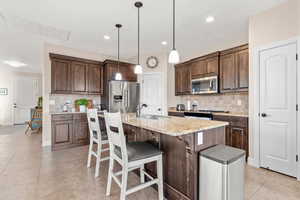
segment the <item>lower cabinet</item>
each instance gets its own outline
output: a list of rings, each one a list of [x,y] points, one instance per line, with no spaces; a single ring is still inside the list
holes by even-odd
[[[245,150],[246,152],[246,160],[248,156],[248,118],[244,117],[228,116],[224,116],[214,115],[212,120],[224,121],[229,122],[229,124],[226,128],[226,145]]]
[[[87,119],[86,114],[60,114],[56,115],[52,115],[52,150],[56,150],[74,147],[77,146],[89,144],[89,132]]]

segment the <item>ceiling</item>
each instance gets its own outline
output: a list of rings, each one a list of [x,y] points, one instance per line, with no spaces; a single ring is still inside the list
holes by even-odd
[[[121,33],[121,58],[128,59],[135,57],[137,53],[137,10],[134,6],[134,0],[93,0],[85,1],[63,0],[0,0],[0,61],[7,60],[17,60],[28,64],[27,71],[41,71],[44,42],[48,42],[106,55],[115,56],[117,39],[115,24],[120,22],[123,26]],[[248,41],[248,20],[250,16],[274,6],[287,0],[180,0],[176,0],[176,46],[183,59],[191,58],[199,55],[245,43]],[[143,0],[144,6],[141,10],[141,54],[151,54],[166,53],[170,50],[172,38],[172,0]],[[215,16],[215,22],[209,24],[205,22],[206,16]],[[112,39],[104,40],[103,35],[109,35]],[[161,41],[167,41],[169,45],[163,46]]]

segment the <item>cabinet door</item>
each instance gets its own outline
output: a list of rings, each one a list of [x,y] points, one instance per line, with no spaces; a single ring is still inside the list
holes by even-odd
[[[180,95],[182,92],[182,88],[181,81],[182,77],[181,68],[177,66],[176,68],[175,66],[175,93],[176,95]]]
[[[236,127],[232,126],[231,128],[230,139],[230,146],[245,150],[246,152],[248,151],[247,144],[248,139],[247,136],[247,130],[244,128],[240,127]]]
[[[62,120],[60,121],[52,121],[52,146],[54,149],[59,148],[67,147],[72,145],[73,141],[73,120]]]
[[[123,79],[123,80],[130,81],[137,81],[137,76],[134,72],[135,65],[122,65],[124,66],[120,66],[120,72],[122,73]]]
[[[52,93],[59,93],[57,94],[66,93],[71,93],[71,74],[70,69],[71,63],[68,61],[57,59],[52,59],[51,62],[51,87]]]
[[[89,64],[87,69],[88,73],[88,84],[87,84],[88,89],[88,93],[91,94],[103,94],[103,67],[99,65],[93,64]]]
[[[191,64],[191,74],[192,76],[196,76],[203,75],[207,73],[207,61],[205,60],[198,60],[200,61],[196,61]]]
[[[221,92],[226,92],[231,91],[236,89],[236,69],[235,58],[235,54],[230,54],[222,56],[221,55],[220,62],[220,69],[221,77],[220,75],[221,83]]]
[[[89,131],[88,124],[87,120],[77,119],[79,120],[74,120],[74,144],[88,144],[89,140]]]
[[[241,51],[236,54],[237,72],[237,77],[238,81],[237,82],[237,88],[240,90],[247,91],[249,83],[249,56],[248,49]]]
[[[214,57],[216,58],[211,58],[207,59],[207,73],[211,73],[212,74],[218,75],[219,71],[219,57]]]
[[[181,86],[182,90],[181,92],[185,94],[189,94],[191,91],[191,83],[190,68],[187,66],[183,66],[181,70]]]
[[[75,93],[86,93],[87,91],[87,66],[85,63],[79,62],[72,62],[71,70],[72,72],[72,92]]]

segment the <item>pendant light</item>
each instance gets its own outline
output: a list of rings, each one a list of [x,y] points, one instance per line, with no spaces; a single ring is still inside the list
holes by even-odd
[[[136,66],[135,65],[134,73],[137,74],[142,74],[142,66],[140,64],[140,9],[143,5],[142,2],[136,2],[135,5],[136,8],[137,6],[138,10],[138,62]]]
[[[116,24],[116,26],[118,30],[118,64],[117,62],[118,67],[118,71],[115,75],[115,80],[122,80],[122,74],[120,72],[120,65],[119,67],[120,63],[120,28],[123,26],[120,24]]]
[[[173,0],[173,47],[169,55],[169,63],[174,64],[176,64],[180,62],[180,57],[178,52],[175,47],[175,0]]]

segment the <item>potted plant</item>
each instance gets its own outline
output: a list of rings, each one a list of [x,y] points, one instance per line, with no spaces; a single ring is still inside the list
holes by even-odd
[[[86,112],[86,108],[88,104],[88,100],[86,99],[79,99],[75,101],[75,103],[78,107],[79,105],[79,111],[82,112]]]

